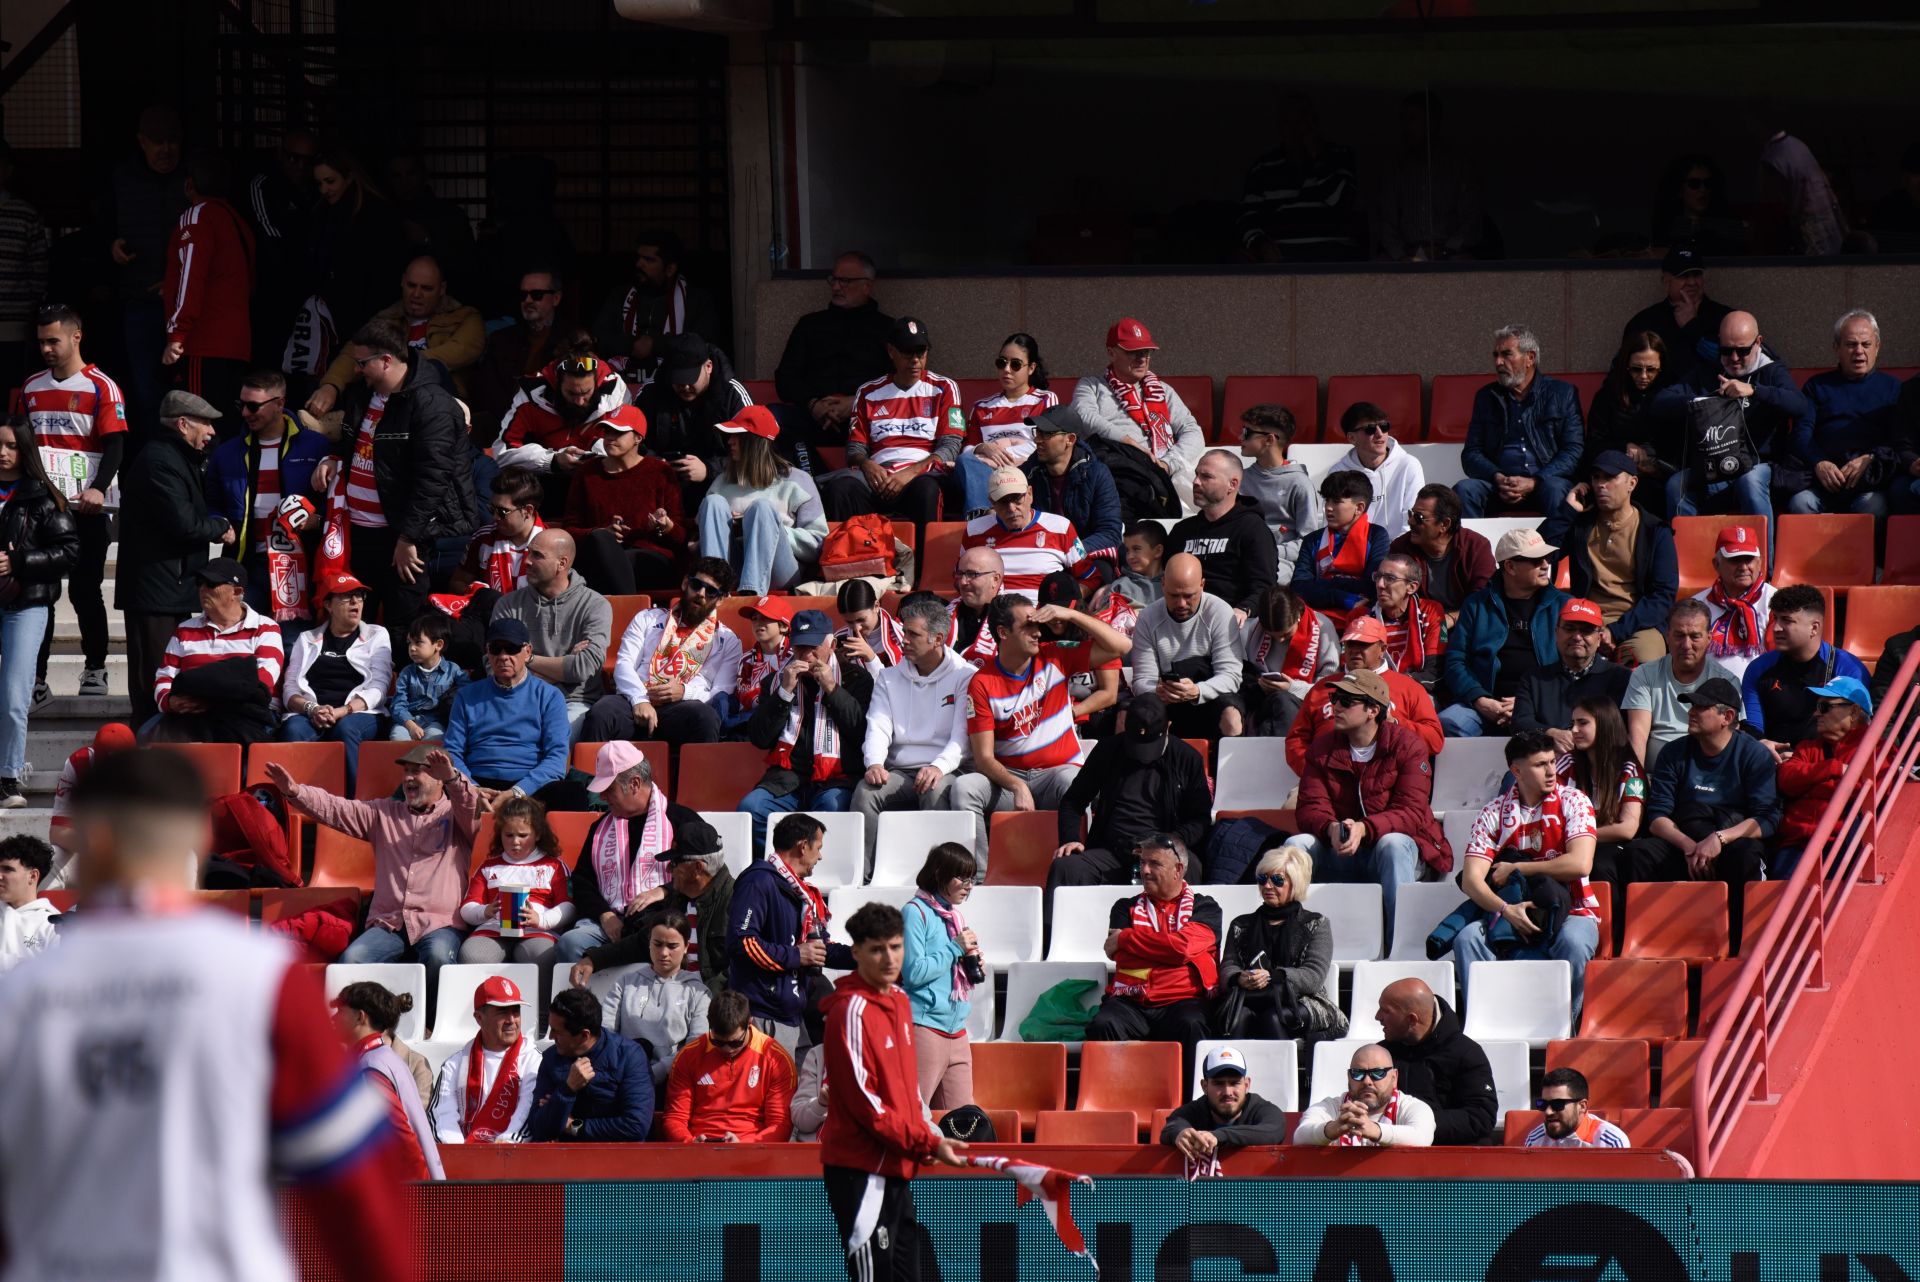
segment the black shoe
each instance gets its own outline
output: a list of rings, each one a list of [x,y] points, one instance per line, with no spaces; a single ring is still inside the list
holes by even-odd
[[[16,809],[26,807],[28,803],[17,778],[0,778],[0,809]]]

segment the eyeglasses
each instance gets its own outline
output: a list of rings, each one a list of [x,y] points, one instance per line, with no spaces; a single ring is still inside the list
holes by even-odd
[[[749,1034],[744,1031],[736,1038],[722,1039],[709,1034],[710,1046],[723,1051],[737,1051],[745,1048],[749,1040]]]
[[[1391,424],[1385,421],[1358,424],[1345,430],[1350,435],[1368,434],[1373,435],[1387,435],[1391,430]]]
[[[510,516],[521,509],[523,505],[515,504],[510,504],[506,506],[490,505],[489,511],[497,518]]]
[[[956,569],[952,576],[956,583],[987,577],[994,573],[989,571],[965,570]]]
[[[1757,345],[1757,341],[1744,345],[1720,344],[1718,350],[1722,357],[1730,356],[1743,359],[1754,350]]]
[[[284,397],[273,397],[264,400],[252,401],[242,399],[237,402],[238,410],[244,415],[248,415],[262,411],[268,407],[282,401]]]
[[[1285,873],[1266,873],[1257,875],[1256,881],[1259,885],[1279,887],[1291,884]]]
[[[1379,1082],[1383,1080],[1395,1070],[1392,1066],[1386,1067],[1360,1068],[1349,1068],[1346,1073],[1349,1080],[1356,1083],[1368,1080]]]
[[[522,299],[542,300],[549,296],[559,293],[559,289],[522,289],[521,294]]]
[[[504,656],[517,654],[528,647],[519,644],[500,641],[487,644],[487,653],[491,656]]]
[[[716,596],[725,595],[723,590],[719,585],[701,578],[691,576],[685,580],[684,587],[688,593],[707,596]]]
[[[837,274],[829,276],[828,280],[831,284],[848,287],[864,283],[871,283],[874,277],[842,276]]]
[[[1534,1101],[1536,1110],[1544,1112],[1550,1111],[1555,1112],[1571,1107],[1576,1104],[1585,1102],[1584,1097],[1577,1099],[1573,1098],[1559,1099],[1538,1099]]]
[[[1028,364],[1020,358],[995,357],[993,364],[999,370],[1018,372],[1026,368]]]
[[[352,363],[356,369],[362,369],[376,361],[389,358],[390,354],[382,352],[365,358],[353,358]]]
[[[1411,584],[1417,581],[1408,577],[1390,574],[1385,572],[1380,572],[1373,575],[1373,580],[1376,584],[1389,585],[1403,583]]]

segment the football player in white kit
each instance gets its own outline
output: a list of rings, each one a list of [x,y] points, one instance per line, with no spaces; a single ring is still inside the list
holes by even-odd
[[[158,750],[130,750],[102,758],[74,789],[72,834],[84,905],[56,951],[16,969],[0,990],[0,1196],[5,1282],[61,1278],[163,1282],[293,1282],[297,1272],[280,1228],[274,1176],[304,1181],[312,1220],[343,1276],[359,1279],[411,1279],[415,1269],[386,1109],[332,1033],[316,968],[297,966],[289,945],[222,911],[197,908],[191,899],[207,831],[207,805],[198,773],[183,757]]]

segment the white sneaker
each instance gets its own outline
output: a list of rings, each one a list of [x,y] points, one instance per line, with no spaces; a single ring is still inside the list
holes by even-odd
[[[104,668],[89,668],[84,670],[78,688],[78,695],[83,696],[96,696],[103,697],[109,695],[109,686],[108,669]]]

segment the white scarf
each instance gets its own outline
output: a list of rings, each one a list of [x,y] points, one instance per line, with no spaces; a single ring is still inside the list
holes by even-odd
[[[666,883],[666,874],[660,860],[673,843],[673,829],[666,811],[666,799],[661,789],[654,785],[638,847],[628,859],[629,839],[628,819],[611,813],[601,822],[594,855],[594,865],[600,891],[615,911],[622,911],[637,895]]]

